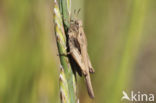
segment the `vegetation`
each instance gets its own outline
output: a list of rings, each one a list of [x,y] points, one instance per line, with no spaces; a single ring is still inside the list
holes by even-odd
[[[91,100],[88,95],[83,78],[77,76],[77,92],[80,103],[121,103],[122,90],[128,93],[132,90],[136,91],[140,91],[144,93],[151,93],[156,94],[155,81],[156,53],[156,28],[156,22],[155,18],[156,14],[156,0],[95,0],[91,2],[90,0],[74,0],[72,3],[71,16],[73,14],[73,10],[81,8],[79,18],[83,20],[84,28],[88,41],[88,51],[93,65],[95,69],[95,74],[91,76],[92,78],[92,82],[95,93],[95,99]],[[60,74],[60,60],[58,54],[58,50],[56,42],[53,22],[54,18],[53,14],[54,2],[53,0],[1,0],[0,3],[0,103],[60,103],[60,92],[59,83],[61,87],[59,80]],[[69,78],[73,75],[71,73],[67,80],[67,85],[72,78]],[[72,95],[70,93],[68,101],[72,101]],[[63,64],[64,72],[67,72]],[[64,26],[68,27],[68,23]],[[63,13],[62,8],[60,13]]]

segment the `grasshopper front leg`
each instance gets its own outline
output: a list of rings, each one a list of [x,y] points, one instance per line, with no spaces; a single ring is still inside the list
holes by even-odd
[[[64,56],[68,57],[71,53],[72,52],[68,52],[66,53],[59,54],[56,56]]]

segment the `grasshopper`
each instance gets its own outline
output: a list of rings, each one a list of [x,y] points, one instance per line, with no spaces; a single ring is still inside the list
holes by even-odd
[[[84,31],[82,24],[82,21],[80,20],[78,20],[74,19],[76,20],[71,20],[70,23],[70,27],[68,31],[68,36],[67,38],[68,42],[67,42],[69,58],[70,62],[71,62],[72,68],[80,74],[80,76],[83,75],[85,79],[86,84],[89,96],[92,98],[94,98],[94,94],[92,86],[90,77],[90,73],[94,73],[94,70],[91,64],[91,63],[87,50],[87,41]]]

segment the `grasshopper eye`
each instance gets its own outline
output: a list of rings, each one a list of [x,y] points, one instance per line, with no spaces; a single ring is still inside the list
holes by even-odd
[[[78,22],[76,21],[75,20],[75,25],[79,26]]]
[[[82,33],[80,33],[80,36],[82,36]]]

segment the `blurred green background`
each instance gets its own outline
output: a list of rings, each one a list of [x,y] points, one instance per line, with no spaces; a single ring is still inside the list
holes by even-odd
[[[72,10],[81,8],[79,18],[83,19],[85,32],[88,40],[88,50],[91,60],[96,72],[92,77],[92,82],[95,94],[95,99],[91,100],[88,95],[85,86],[85,84],[82,78],[78,78],[78,86],[80,103],[122,103],[121,98],[123,90],[129,93],[132,91],[139,91],[143,93],[151,93],[156,94],[156,28],[156,0],[96,0],[92,1],[88,0],[72,0]],[[57,50],[53,24],[53,0],[1,0],[0,3],[0,103],[59,103],[59,69],[60,65]]]

